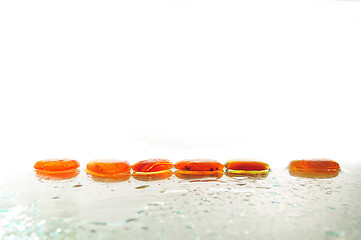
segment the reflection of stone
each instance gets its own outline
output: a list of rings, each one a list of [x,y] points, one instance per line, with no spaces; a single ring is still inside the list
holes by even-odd
[[[337,176],[340,172],[340,170],[331,171],[327,171],[313,170],[315,171],[310,170],[298,171],[294,171],[290,169],[289,172],[289,174],[295,177],[312,178],[333,178]]]
[[[223,175],[223,170],[213,171],[192,171],[182,170],[178,170],[173,173],[178,177],[178,178],[186,180],[194,179],[211,178],[221,178]]]
[[[174,166],[176,169],[188,171],[218,171],[222,170],[223,172],[224,165],[214,160],[208,159],[193,159],[191,160],[182,160],[176,163]]]
[[[253,178],[262,179],[267,177],[269,173],[269,170],[253,171],[235,170],[231,170],[227,169],[225,172],[225,175],[232,178],[243,177]]]
[[[174,167],[173,166],[172,162],[166,159],[150,159],[146,160],[143,160],[138,162],[132,166],[133,170],[137,172],[157,172],[167,170],[169,170]]]
[[[129,179],[131,175],[130,171],[125,172],[121,173],[108,174],[104,174],[93,172],[88,169],[86,169],[86,172],[91,176],[94,181],[101,182],[120,182],[125,181]]]
[[[112,182],[123,182],[129,180],[130,176],[131,176],[130,172],[126,172],[128,173],[117,174],[117,177],[105,177],[94,175],[88,174],[91,178],[93,180],[96,182],[101,182],[105,183]]]
[[[58,181],[56,180],[70,179],[76,177],[80,172],[77,168],[76,170],[66,171],[51,172],[47,171],[43,171],[35,170],[36,174],[36,176],[40,179],[51,180]]]
[[[166,179],[172,176],[173,174],[174,173],[170,170],[164,170],[166,171],[150,172],[133,172],[132,177],[140,181],[153,181]]]

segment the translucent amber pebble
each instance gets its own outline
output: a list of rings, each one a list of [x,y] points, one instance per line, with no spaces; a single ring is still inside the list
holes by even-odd
[[[327,159],[313,159],[311,160],[295,160],[290,162],[289,165],[289,170],[293,171],[308,172],[336,172],[340,170],[340,168],[339,164],[335,161]]]
[[[69,171],[77,169],[80,165],[78,161],[74,160],[69,160],[66,159],[62,160],[44,160],[36,162],[34,166],[35,169],[41,171],[48,172],[52,172]]]
[[[97,160],[95,161],[89,162],[87,165],[87,170],[99,174],[105,174],[103,175],[111,174],[115,174],[124,173],[130,171],[131,167],[131,166],[127,161],[111,160]]]
[[[49,172],[36,170],[36,176],[40,179],[52,180],[56,181],[59,180],[70,179],[76,177],[81,172],[77,169],[73,170],[64,171],[54,172]]]
[[[150,159],[146,160],[140,161],[133,165],[132,168],[134,171],[139,172],[155,172],[167,170],[169,170],[174,167],[173,166],[172,162],[166,159]]]
[[[188,171],[217,171],[222,170],[223,172],[224,165],[214,160],[208,159],[194,159],[192,160],[184,160],[177,162],[174,166],[176,169]]]
[[[170,170],[163,170],[165,171],[151,172],[133,172],[132,176],[136,179],[142,181],[153,181],[166,179],[170,178],[173,174],[174,173]]]
[[[224,170],[212,171],[192,171],[182,170],[178,170],[173,173],[178,177],[178,178],[188,180],[193,179],[212,178],[217,178],[217,179],[222,177],[224,172],[222,171]]]
[[[340,170],[340,168],[339,164],[335,161],[327,159],[314,159],[310,160],[295,160],[290,162],[289,167],[288,166],[290,175],[298,177],[315,178],[331,178],[335,177],[339,174]]]

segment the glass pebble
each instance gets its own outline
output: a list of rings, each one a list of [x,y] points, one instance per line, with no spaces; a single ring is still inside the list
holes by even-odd
[[[96,161],[92,161],[87,164],[87,170],[99,174],[107,175],[108,174],[114,174],[125,173],[131,170],[131,166],[127,161],[121,160],[123,161],[115,160],[98,160]]]
[[[169,170],[174,167],[173,166],[172,162],[166,159],[150,159],[146,160],[143,160],[138,162],[132,166],[132,169],[137,172],[155,172],[167,170]]]
[[[36,170],[48,172],[52,172],[69,171],[77,169],[80,165],[78,161],[74,160],[70,160],[64,159],[62,160],[42,160],[35,163],[34,167]]]
[[[223,172],[224,165],[220,163],[215,160],[207,159],[195,159],[191,160],[182,160],[178,162],[174,165],[175,168],[179,170],[192,171],[217,171],[222,170]]]

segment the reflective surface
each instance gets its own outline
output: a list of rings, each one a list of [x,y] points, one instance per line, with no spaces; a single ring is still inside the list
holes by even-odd
[[[34,171],[15,172],[3,171],[0,183],[0,239],[96,239],[270,239],[361,239],[361,174],[340,172],[336,177],[322,179],[291,176],[287,169],[275,169],[267,176],[250,178],[246,177],[230,177],[223,175],[220,179],[210,178],[183,180],[174,175],[164,180],[144,181],[131,177],[127,180],[117,181],[94,178],[82,171],[72,179],[47,179],[36,175]]]

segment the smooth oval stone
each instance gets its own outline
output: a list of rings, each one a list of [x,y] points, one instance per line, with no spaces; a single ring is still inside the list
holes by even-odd
[[[147,160],[143,160],[138,162],[132,166],[132,169],[137,172],[155,172],[169,170],[172,168],[173,168],[173,163],[166,159],[149,159]]]
[[[132,176],[136,179],[142,181],[153,181],[166,179],[170,178],[173,174],[174,173],[170,170],[163,170],[165,171],[151,172],[133,172]]]
[[[182,160],[176,163],[174,166],[176,169],[188,171],[217,171],[222,170],[223,172],[224,165],[220,163],[215,160],[207,159],[194,159],[192,160]]]
[[[327,159],[312,159],[310,160],[295,160],[290,162],[288,167],[290,171],[297,171],[306,172],[304,171],[311,172],[331,172],[340,171],[340,167],[338,163],[335,161]]]
[[[178,178],[186,180],[196,179],[209,178],[215,178],[217,179],[222,177],[224,172],[222,171],[224,170],[210,171],[192,171],[182,170],[178,170],[173,173],[178,177]]]
[[[87,168],[91,173],[95,173],[103,175],[112,174],[116,174],[129,172],[131,170],[131,166],[127,161],[123,160],[119,161],[120,160],[95,160],[97,161],[92,161],[87,164]]]
[[[226,168],[232,170],[253,171],[262,171],[269,170],[269,166],[267,163],[259,161],[251,160],[235,159],[237,160],[232,160],[228,161],[225,165]]]
[[[54,172],[67,171],[71,171],[77,169],[80,165],[78,161],[74,160],[62,159],[64,160],[54,160],[48,159],[50,160],[42,160],[35,163],[34,167],[36,170],[48,172]]]

